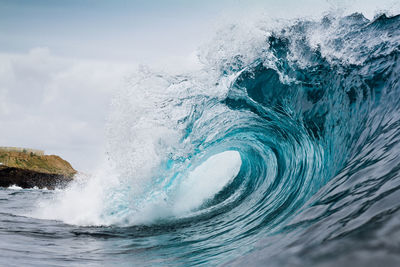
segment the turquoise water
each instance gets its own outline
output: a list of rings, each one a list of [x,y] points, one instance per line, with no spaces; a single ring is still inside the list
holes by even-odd
[[[190,266],[194,265],[259,266],[298,266],[375,265],[395,266],[399,261],[400,189],[399,162],[399,93],[400,17],[382,15],[371,21],[357,13],[346,17],[327,16],[319,21],[299,20],[275,29],[259,28],[246,34],[234,26],[218,35],[201,56],[204,66],[202,71],[173,76],[144,69],[127,82],[127,86],[113,101],[113,111],[109,119],[109,159],[115,166],[90,178],[83,178],[64,191],[5,189],[0,190],[1,249],[0,264],[65,265]]]

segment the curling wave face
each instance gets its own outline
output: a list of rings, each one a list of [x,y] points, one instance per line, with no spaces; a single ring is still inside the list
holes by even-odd
[[[281,254],[275,255],[286,246],[296,247],[300,243],[315,246],[349,233],[382,213],[399,209],[400,205],[392,202],[373,208],[374,203],[392,194],[399,195],[398,145],[399,141],[399,91],[400,17],[380,16],[370,22],[359,13],[344,17],[325,16],[321,21],[299,21],[279,29],[267,30],[261,27],[248,30],[235,26],[221,32],[201,56],[204,66],[203,71],[174,76],[143,69],[128,81],[128,86],[114,99],[108,134],[110,142],[109,156],[118,171],[93,177],[85,186],[75,185],[63,192],[58,201],[42,204],[38,217],[62,220],[71,224],[114,226],[107,234],[119,236],[123,233],[133,239],[126,246],[140,254],[141,249],[147,249],[148,264],[161,259],[166,264],[216,264],[226,262],[257,248],[251,255],[231,261],[231,265],[247,262],[259,264],[272,257],[279,263]],[[77,195],[84,207],[76,205]]]

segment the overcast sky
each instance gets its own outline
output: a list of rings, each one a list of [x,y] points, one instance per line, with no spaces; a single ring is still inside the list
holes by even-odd
[[[123,86],[124,78],[134,72],[139,63],[170,71],[180,71],[199,67],[196,57],[198,47],[212,38],[217,28],[232,21],[254,17],[254,14],[279,18],[287,18],[299,16],[316,16],[329,9],[345,7],[354,11],[358,10],[371,18],[377,11],[398,10],[398,0],[363,1],[359,0],[348,1],[292,0],[275,1],[237,0],[205,0],[199,1],[185,0],[136,0],[128,1],[116,0],[112,1],[92,0],[12,0],[6,1],[0,0],[0,146],[19,146],[43,149],[48,153],[60,155],[72,163],[76,169],[86,172],[93,170],[103,157],[103,149],[105,142],[104,131],[110,100],[118,89]]]

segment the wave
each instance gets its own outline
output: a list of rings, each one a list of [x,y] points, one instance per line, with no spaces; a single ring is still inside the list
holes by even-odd
[[[23,188],[16,185],[12,185],[10,186],[6,189],[13,190],[23,190]]]
[[[127,81],[127,86],[114,98],[107,133],[109,141],[108,157],[113,164],[111,169],[79,181],[58,195],[56,201],[41,203],[36,217],[61,220],[71,224],[127,227],[127,233],[140,226],[164,251],[174,248],[179,261],[192,264],[224,262],[253,248],[259,249],[248,257],[262,261],[275,254],[270,246],[283,246],[299,240],[315,245],[346,234],[385,212],[399,209],[397,202],[384,202],[394,193],[398,195],[399,181],[399,130],[399,91],[400,17],[382,15],[371,21],[357,13],[345,17],[325,16],[319,21],[300,19],[280,28],[268,29],[264,27],[242,29],[237,24],[221,31],[200,57],[204,67],[201,71],[172,76],[143,68]],[[250,258],[245,258],[230,263],[239,265]],[[166,235],[173,236],[172,230],[176,238],[162,239]]]
[[[34,190],[41,191],[48,191],[49,189],[45,188],[47,187],[41,188],[39,188],[35,186],[36,187],[30,188],[23,188],[18,186],[14,184],[15,185],[12,185],[8,187],[7,187],[3,189],[14,190],[19,190],[30,191]],[[61,189],[56,189],[54,190],[58,191]]]

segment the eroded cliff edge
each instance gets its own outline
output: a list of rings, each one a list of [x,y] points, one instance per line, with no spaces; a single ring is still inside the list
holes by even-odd
[[[41,151],[28,149],[16,148],[4,148],[0,147],[0,187],[8,187],[12,185],[16,185],[23,188],[31,188],[35,187],[53,189],[57,187],[64,187],[72,180],[77,171],[66,161],[60,157],[55,155],[44,155]]]

